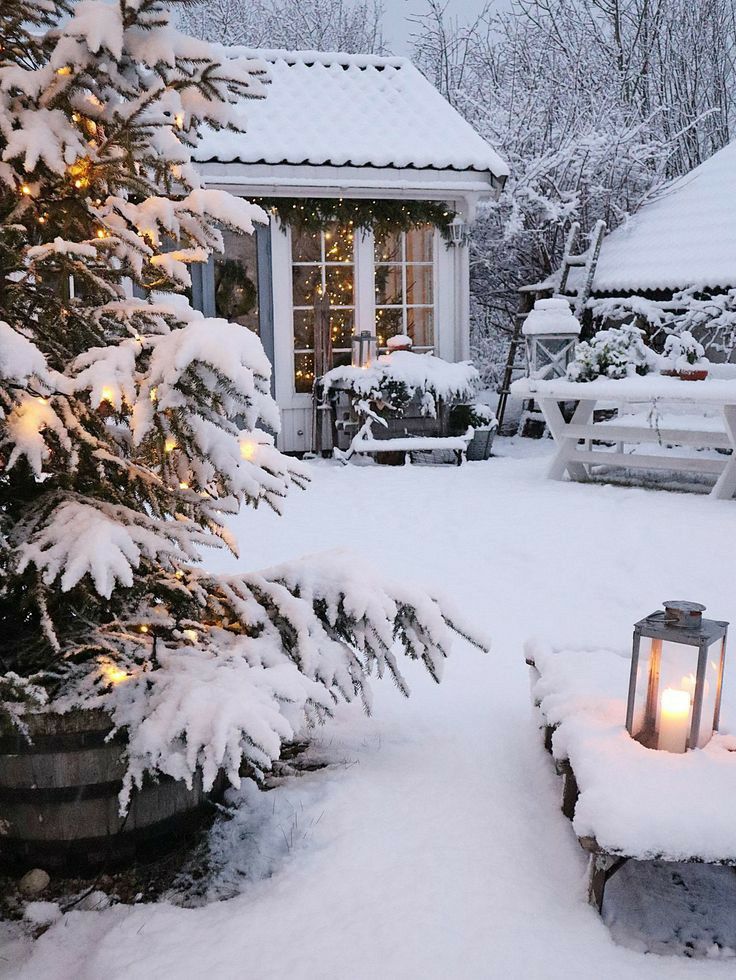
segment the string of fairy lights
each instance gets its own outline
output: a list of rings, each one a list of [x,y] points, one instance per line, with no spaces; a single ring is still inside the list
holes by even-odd
[[[446,237],[455,213],[442,204],[423,201],[389,201],[279,198],[262,199],[258,202],[278,218],[283,229],[290,225],[292,232],[293,295],[295,320],[295,385],[297,392],[309,392],[315,379],[313,315],[315,304],[325,293],[330,299],[330,340],[335,362],[350,359],[355,304],[354,291],[355,233],[359,230],[372,230],[376,243],[376,272],[382,271],[382,280],[377,279],[376,335],[379,347],[383,347],[389,335],[404,331],[402,307],[405,301],[400,272],[396,281],[396,270],[406,261],[400,233],[428,227],[437,227]]]

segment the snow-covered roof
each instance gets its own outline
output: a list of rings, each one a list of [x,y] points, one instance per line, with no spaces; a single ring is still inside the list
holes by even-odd
[[[207,133],[196,153],[197,160],[247,163],[443,169],[486,172],[501,180],[509,173],[507,165],[413,65],[405,58],[311,52],[257,51],[229,47],[228,52],[263,60],[270,82],[265,99],[249,102],[246,108],[247,131],[244,135],[225,131]]]
[[[690,286],[700,287],[736,286],[736,142],[732,142],[688,174],[674,182],[657,197],[604,239],[593,284],[594,293],[680,289]]]

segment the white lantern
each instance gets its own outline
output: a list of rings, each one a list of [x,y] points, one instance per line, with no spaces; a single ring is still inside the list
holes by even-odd
[[[525,319],[522,330],[526,339],[529,377],[538,380],[565,377],[568,364],[573,356],[575,346],[578,342],[582,325],[574,315],[567,300],[563,298],[537,300],[533,309]]]
[[[466,224],[460,215],[456,215],[450,223],[449,228],[451,242],[455,246],[460,246],[466,243],[468,232]]]

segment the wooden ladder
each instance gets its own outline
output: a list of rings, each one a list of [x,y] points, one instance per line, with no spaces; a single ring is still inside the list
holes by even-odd
[[[522,330],[523,323],[528,313],[517,313],[513,318],[513,328],[511,334],[511,339],[499,395],[499,399],[496,411],[496,416],[498,420],[498,427],[496,431],[500,432],[510,393],[510,389],[516,364],[517,355],[519,346],[525,345]]]
[[[606,221],[598,220],[593,229],[588,247],[583,253],[573,254],[580,232],[580,223],[575,221],[570,227],[563,254],[559,289],[554,295],[569,300],[576,316],[580,316],[590,296],[601,247],[606,228]],[[500,432],[508,401],[519,346],[523,344],[522,326],[528,312],[515,314],[508,354],[500,391],[496,414],[498,421],[498,431]],[[570,270],[578,266],[584,270],[580,287],[576,292],[568,292]]]
[[[606,223],[601,219],[596,222],[590,237],[588,248],[580,254],[573,254],[573,250],[577,242],[580,231],[580,222],[575,222],[571,225],[563,254],[562,271],[557,296],[568,299],[576,316],[580,316],[590,296],[594,277],[602,243],[606,228]],[[576,292],[568,292],[568,286],[570,270],[578,266],[584,270],[581,285]]]

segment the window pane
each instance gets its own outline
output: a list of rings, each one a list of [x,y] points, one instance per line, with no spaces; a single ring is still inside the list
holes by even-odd
[[[351,351],[343,351],[333,353],[332,360],[332,366],[334,367],[350,365],[351,361],[352,353]]]
[[[354,318],[352,312],[346,311],[333,311],[330,315],[330,326],[331,342],[333,349],[340,348],[344,348],[351,352],[352,349],[352,338],[354,331]]]
[[[325,271],[328,294],[331,306],[352,306],[354,301],[353,296],[353,266],[333,267],[327,266]]]
[[[314,315],[312,311],[294,311],[294,345],[295,349],[313,349],[314,345]]]
[[[431,305],[433,301],[432,291],[433,279],[433,266],[426,266],[408,265],[406,273],[407,305]]]
[[[226,230],[222,230],[225,252],[214,259],[215,305],[216,315],[247,327],[258,334],[259,327],[257,253],[256,235],[239,234]]]
[[[402,276],[402,266],[394,266],[377,265],[375,271],[375,281],[376,303],[383,305],[400,305],[403,301]]]
[[[433,256],[434,228],[430,224],[410,230],[406,234],[406,260],[408,263],[417,262],[432,262]]]
[[[407,311],[407,332],[412,339],[415,346],[420,347],[431,347],[434,345],[433,312],[432,308],[409,308]]]
[[[293,303],[294,307],[305,306],[312,306],[316,296],[321,295],[322,274],[320,266],[292,266],[293,286]]]
[[[403,310],[400,308],[386,309],[376,309],[376,332],[379,347],[385,346],[389,337],[404,333],[403,318]]]
[[[321,261],[321,231],[299,231],[292,227],[292,260],[295,262],[317,262]]]
[[[325,243],[325,261],[330,262],[353,262],[354,235],[352,226],[347,225],[342,227],[336,224],[332,224],[324,231]]]
[[[295,388],[296,392],[307,393],[311,392],[314,379],[314,355],[311,353],[307,354],[295,354]]]
[[[402,262],[402,237],[401,233],[390,233],[388,234],[376,234],[375,239],[375,250],[376,262]]]

